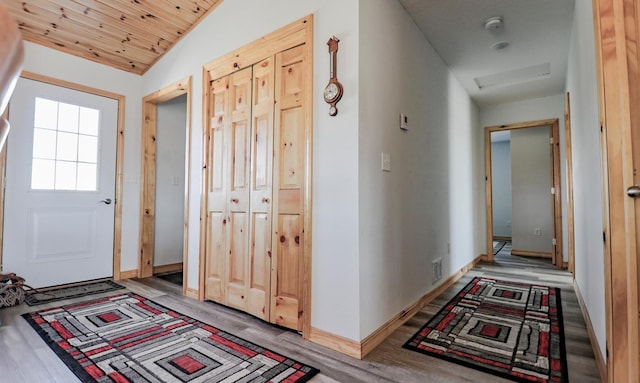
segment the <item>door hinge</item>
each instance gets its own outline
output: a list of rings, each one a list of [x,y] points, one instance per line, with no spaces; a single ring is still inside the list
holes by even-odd
[[[554,138],[552,137],[551,136],[549,140],[551,145],[555,144],[554,143]]]
[[[551,194],[554,195],[555,195],[555,187],[552,187],[551,190]]]
[[[557,242],[556,238],[553,238],[552,240],[552,244],[553,246],[557,246]]]
[[[603,242],[606,242],[607,240],[606,233],[607,232],[603,231]]]

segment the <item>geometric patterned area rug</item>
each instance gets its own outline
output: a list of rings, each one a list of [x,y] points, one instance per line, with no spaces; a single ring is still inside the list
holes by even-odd
[[[110,280],[102,280],[100,281],[96,281],[64,287],[54,288],[43,290],[44,289],[33,290],[33,292],[27,292],[25,298],[25,302],[31,306],[43,304],[55,301],[80,297],[88,295],[101,293],[126,288]]]
[[[560,296],[560,289],[541,285],[533,285],[476,277],[468,284],[411,338],[404,344],[405,348],[480,370],[518,382],[567,382],[568,378]]]
[[[305,382],[318,373],[317,369],[300,363],[208,325],[135,294],[125,294],[92,301],[24,314],[23,316],[51,348],[77,376],[83,382],[156,382]]]

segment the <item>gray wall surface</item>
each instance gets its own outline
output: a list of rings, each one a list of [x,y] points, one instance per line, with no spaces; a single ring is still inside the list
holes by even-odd
[[[511,158],[510,141],[491,142],[492,192],[493,218],[493,235],[503,237],[512,237],[512,202],[511,179]]]
[[[184,214],[185,188],[185,153],[187,110],[186,95],[158,105],[157,118],[157,132],[156,205],[155,243],[154,266],[159,266],[183,262]]]
[[[515,130],[511,132],[512,194],[512,244],[514,250],[551,253],[552,249],[552,225],[551,208],[552,204],[551,187],[551,165],[549,136],[550,127],[540,127]],[[535,231],[539,229],[539,236]]]

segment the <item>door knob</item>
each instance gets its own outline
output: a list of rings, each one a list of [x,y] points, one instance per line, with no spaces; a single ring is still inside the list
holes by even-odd
[[[112,199],[108,198],[105,199],[100,201],[101,202],[107,205],[110,205],[112,203]]]
[[[635,185],[630,187],[627,189],[627,194],[629,197],[636,198],[640,197],[640,187],[639,185]]]

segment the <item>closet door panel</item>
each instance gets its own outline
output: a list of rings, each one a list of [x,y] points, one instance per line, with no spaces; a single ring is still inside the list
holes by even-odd
[[[227,188],[228,168],[227,151],[229,126],[230,122],[228,116],[229,110],[228,106],[229,102],[228,96],[229,76],[215,81],[211,85],[210,123],[207,137],[208,158],[206,158],[208,177],[208,183],[206,187],[207,195],[207,211],[208,217],[206,237],[207,246],[205,272],[205,298],[221,303],[226,304],[225,286],[227,221]]]
[[[251,91],[252,69],[248,68],[230,75],[229,94],[230,113],[231,118],[230,131],[229,155],[228,160],[230,165],[228,199],[228,209],[229,219],[227,224],[229,228],[227,263],[227,286],[226,297],[228,305],[246,311],[247,307],[249,264],[248,259],[249,225],[249,197],[250,167],[249,158],[251,151]]]
[[[253,103],[252,107],[253,135],[253,143],[251,155],[251,199],[250,208],[252,221],[250,235],[250,260],[249,313],[269,321],[270,310],[271,266],[272,207],[273,141],[274,93],[274,58],[269,58],[255,65],[253,72]]]
[[[278,221],[278,233],[279,237],[277,245],[278,266],[277,271],[277,276],[275,282],[277,295],[275,297],[276,314],[274,323],[289,328],[298,329],[301,324],[299,322],[299,303],[301,295],[300,262],[302,258],[302,239],[301,235],[302,223],[299,214],[292,215],[280,214]]]
[[[271,264],[270,260],[271,226],[270,214],[254,212],[251,217],[252,221],[252,225],[251,229],[252,235],[250,262],[250,282],[248,312],[253,315],[265,320],[269,319],[270,280]]]
[[[231,220],[229,247],[228,267],[227,271],[228,275],[227,292],[227,305],[245,310],[247,306],[247,273],[246,267],[248,266],[246,261],[247,249],[247,226],[248,214],[241,212],[230,212]]]
[[[303,161],[304,147],[304,131],[299,128],[304,126],[304,110],[300,107],[296,107],[282,112],[281,121],[281,132],[280,147],[281,151],[280,172],[280,179],[279,186],[280,190],[295,190],[302,192],[303,175],[304,175],[301,163]]]
[[[302,331],[303,304],[302,277],[304,238],[303,212],[305,169],[304,157],[305,151],[305,115],[303,95],[304,81],[306,77],[304,60],[306,47],[302,45],[276,55],[276,102],[274,140],[274,194],[275,198],[274,203],[274,221],[277,226],[274,232],[275,250],[272,261],[272,288],[271,321],[280,325]]]

